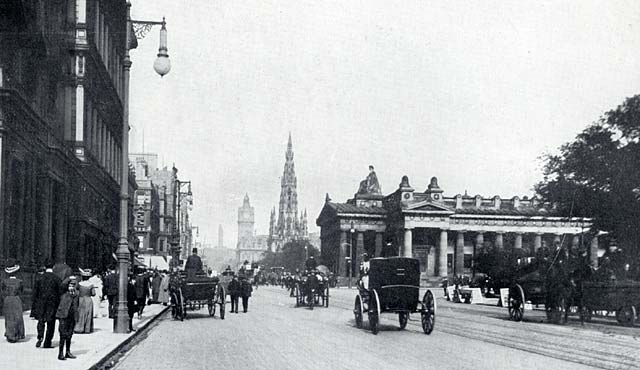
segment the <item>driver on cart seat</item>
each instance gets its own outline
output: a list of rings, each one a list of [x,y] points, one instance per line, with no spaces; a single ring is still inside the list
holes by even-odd
[[[189,256],[186,262],[185,267],[188,276],[195,276],[196,274],[203,273],[203,264],[201,258],[197,255],[198,251],[197,248],[192,248],[192,255]]]
[[[305,267],[307,271],[312,271],[316,269],[317,267],[317,263],[315,260],[313,255],[312,255],[306,260],[305,264]]]
[[[369,287],[368,275],[370,267],[370,263],[368,254],[364,253],[362,256],[363,258],[363,262],[361,262],[360,269],[360,278],[358,282],[358,285],[361,291],[362,290],[368,291]]]

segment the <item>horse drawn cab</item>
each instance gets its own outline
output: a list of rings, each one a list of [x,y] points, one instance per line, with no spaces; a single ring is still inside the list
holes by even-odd
[[[361,329],[363,325],[363,314],[367,312],[370,328],[373,334],[377,334],[379,329],[379,320],[381,313],[398,313],[400,328],[404,329],[408,323],[409,314],[419,312],[421,316],[422,327],[425,334],[432,334],[435,322],[436,305],[434,296],[431,290],[427,290],[420,301],[420,272],[418,259],[403,257],[390,257],[388,258],[373,258],[369,260],[369,269],[368,274],[362,277],[358,283],[359,293],[355,299],[354,311],[356,326]]]
[[[203,272],[197,273],[182,271],[174,271],[170,279],[170,288],[172,315],[175,318],[182,320],[187,317],[187,308],[194,310],[199,309],[206,305],[208,308],[208,312],[211,317],[215,316],[216,310],[216,306],[219,306],[220,318],[225,319],[225,289],[219,281],[219,277],[209,277]]]

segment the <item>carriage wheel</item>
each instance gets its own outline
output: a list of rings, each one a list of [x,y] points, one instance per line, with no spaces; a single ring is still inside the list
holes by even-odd
[[[354,308],[355,321],[357,329],[358,328],[362,328],[363,324],[363,311],[360,296],[356,296]]]
[[[408,321],[409,315],[409,313],[407,312],[399,312],[399,318],[400,330],[404,330],[406,327]]]
[[[561,324],[564,317],[565,309],[565,299],[561,298],[557,304],[551,304],[545,307],[546,315],[549,322],[556,324]]]
[[[435,325],[436,303],[435,299],[431,291],[427,289],[427,291],[423,297],[422,303],[421,320],[423,330],[425,334],[431,334],[433,330]]]
[[[315,304],[316,296],[315,291],[313,290],[311,290],[308,295],[307,298],[307,304],[310,309],[313,310]]]
[[[323,302],[324,300],[324,305],[325,307],[329,307],[329,286],[327,285],[325,289],[324,295],[323,298],[324,296]]]
[[[508,310],[510,319],[514,321],[518,322],[522,320],[524,315],[524,292],[519,284],[515,284],[509,288],[508,303]]]
[[[616,311],[616,318],[618,322],[624,326],[631,327],[635,325],[636,315],[636,310],[634,306],[627,306],[623,307]]]
[[[379,302],[378,295],[375,289],[371,291],[371,295],[368,310],[368,314],[370,329],[375,336],[379,331]]]

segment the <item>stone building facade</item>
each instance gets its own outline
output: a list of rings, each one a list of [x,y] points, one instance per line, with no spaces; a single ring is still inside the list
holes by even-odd
[[[74,267],[101,269],[114,262],[112,254],[117,246],[119,231],[119,205],[122,164],[121,149],[123,126],[123,97],[124,91],[122,59],[124,54],[126,27],[126,0],[24,1],[8,0],[0,3],[0,266],[12,257],[21,263],[23,276],[29,289],[33,272],[49,257]],[[129,187],[131,195],[136,189],[135,177],[129,176]],[[130,202],[130,222],[132,217]]]
[[[548,204],[542,204],[537,197],[514,197],[506,199],[496,196],[489,198],[478,195],[472,196],[459,194],[448,198],[434,177],[424,191],[420,192],[410,186],[408,177],[404,176],[396,191],[386,196],[378,193],[360,191],[345,203],[335,203],[327,196],[325,204],[316,222],[321,229],[321,261],[340,276],[348,275],[346,257],[351,253],[354,277],[363,252],[373,256],[406,256],[420,259],[422,274],[427,277],[445,277],[451,275],[472,275],[473,257],[487,247],[522,249],[525,254],[532,254],[544,245],[550,246],[561,243],[573,248],[581,244],[589,247],[592,263],[597,266],[598,238],[590,233],[591,219],[571,217],[559,214]]]
[[[264,252],[268,251],[268,246],[267,242],[268,236],[255,234],[255,215],[254,208],[251,206],[248,194],[246,194],[243,201],[243,205],[238,210],[238,236],[236,252],[236,264],[238,268],[245,260],[250,262],[262,260]]]

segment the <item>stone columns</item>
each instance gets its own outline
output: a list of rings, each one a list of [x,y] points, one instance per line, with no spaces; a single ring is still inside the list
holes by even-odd
[[[476,254],[479,250],[477,249],[484,248],[484,233],[482,232],[478,232],[476,236]]]
[[[383,234],[381,233],[376,233],[375,236],[375,245],[374,256],[372,257],[380,257],[382,253],[383,245]]]
[[[554,236],[553,243],[554,250],[561,246],[562,242],[562,239],[560,234],[557,234]]]
[[[412,257],[412,229],[406,228],[404,231],[403,249],[402,249],[401,253],[401,257]]]
[[[574,250],[576,250],[579,248],[580,242],[580,235],[577,234],[573,236],[571,244],[571,248]]]
[[[462,275],[464,267],[464,232],[460,231],[456,235],[455,258],[454,273],[457,275]]]
[[[338,276],[348,276],[348,266],[346,260],[347,255],[348,257],[349,246],[346,244],[349,244],[347,237],[347,231],[340,231],[340,237],[338,251],[338,259],[339,257],[338,266],[338,270],[336,274]]]
[[[356,257],[355,262],[356,274],[353,276],[357,275],[357,272],[361,262],[362,262],[362,255],[364,252],[364,233],[359,231],[356,231]]]
[[[514,248],[517,249],[522,249],[522,241],[523,237],[522,233],[518,232],[515,235]]]
[[[447,277],[448,273],[447,268],[447,253],[448,241],[447,230],[441,230],[440,234],[438,250],[437,263],[437,269],[439,277]]]
[[[598,266],[598,248],[599,250],[598,243],[598,238],[599,237],[595,236],[594,237],[591,241],[590,246],[590,260],[592,267],[597,268]]]
[[[541,233],[537,233],[535,234],[534,243],[534,253],[538,251],[542,246],[542,235]]]
[[[501,250],[504,248],[503,241],[503,233],[501,232],[496,232],[495,239],[495,247],[500,250]]]

